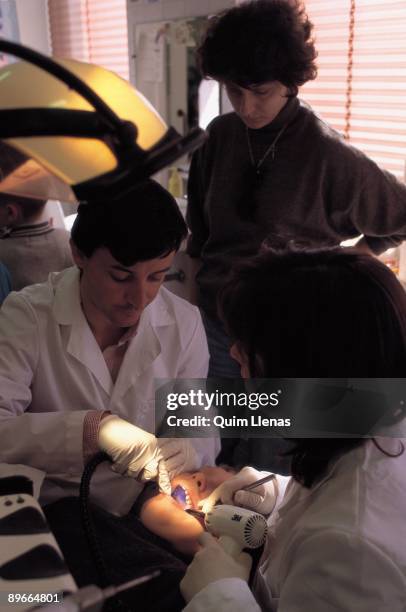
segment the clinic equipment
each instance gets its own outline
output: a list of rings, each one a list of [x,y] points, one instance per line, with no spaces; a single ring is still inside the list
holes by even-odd
[[[16,195],[41,199],[55,199],[67,202],[99,202],[118,199],[140,182],[202,144],[206,138],[206,133],[197,127],[183,137],[167,125],[147,100],[128,82],[102,67],[72,60],[55,60],[17,43],[0,39],[0,52],[13,55],[21,60],[0,68],[1,93],[0,104],[0,142],[2,146],[0,176],[0,191]]]
[[[188,513],[197,518],[203,519],[207,530],[213,535],[219,538],[219,542],[225,551],[232,556],[236,556],[245,548],[255,549],[261,546],[265,543],[267,532],[267,523],[263,515],[244,508],[224,504],[220,505],[214,506],[212,510],[206,513],[194,510],[187,510]]]
[[[255,488],[260,486],[276,478],[276,474],[270,474],[249,484],[242,487],[241,488],[240,490],[245,491],[250,491],[255,489]]]
[[[177,485],[173,491],[172,490],[171,496],[182,508],[186,510],[188,505],[189,500],[188,499],[186,490],[181,485]]]
[[[62,554],[54,537],[49,528],[41,507],[33,495],[33,484],[29,477],[22,475],[0,477],[0,611],[13,610],[17,612],[24,612],[30,610],[42,610],[49,612],[95,612],[102,609],[103,602],[114,597],[118,594],[151,580],[160,574],[159,570],[132,580],[121,585],[111,585],[107,575],[102,572],[100,580],[104,588],[91,585],[78,589],[64,561]],[[91,465],[90,476],[93,470],[100,462],[109,459],[104,454],[100,454]],[[122,601],[115,599],[116,608],[124,612],[129,609]],[[15,599],[6,601],[8,595],[17,594]],[[41,594],[47,594],[47,600],[41,599]],[[95,567],[100,571],[100,563]],[[87,498],[81,502],[87,504]]]
[[[177,485],[173,491],[172,490],[171,496],[174,500],[178,502],[181,507],[186,510],[193,510],[187,507],[191,504],[191,501],[186,490],[181,485]],[[245,491],[250,491],[276,478],[276,474],[270,474],[253,482],[240,488],[240,490]]]
[[[28,477],[20,475],[0,477],[0,596],[0,610],[21,611],[31,609],[42,600],[13,600],[14,594],[29,593],[42,593],[55,594],[64,592],[69,593],[78,589],[65,563],[57,543],[49,528],[41,508],[33,495],[33,483]]]
[[[78,591],[64,598],[61,604],[47,605],[44,607],[34,609],[34,610],[46,612],[74,612],[97,612],[102,609],[104,602],[120,593],[146,582],[160,575],[160,571],[158,570],[149,574],[129,581],[118,586],[112,586],[102,589],[94,585],[90,585],[82,588]]]

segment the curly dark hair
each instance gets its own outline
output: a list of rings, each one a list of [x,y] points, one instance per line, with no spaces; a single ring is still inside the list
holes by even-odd
[[[223,12],[211,19],[203,40],[197,51],[198,62],[203,76],[220,81],[230,81],[244,87],[269,81],[278,81],[287,87],[291,95],[296,95],[298,87],[318,76],[315,61],[317,54],[312,37],[313,25],[309,20],[301,3],[297,0],[253,0]]]

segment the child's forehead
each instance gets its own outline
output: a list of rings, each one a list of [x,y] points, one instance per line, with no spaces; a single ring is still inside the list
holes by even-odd
[[[201,472],[206,475],[216,475],[221,473],[223,469],[216,466],[205,466],[201,468]]]
[[[205,466],[200,470],[204,473],[211,474],[228,474],[232,475],[235,474],[235,469],[229,466],[223,465],[221,466]]]
[[[232,476],[235,472],[232,468],[228,468],[224,466],[221,467],[217,466],[204,466],[199,469],[193,472],[183,472],[180,476],[184,479],[194,479],[200,475],[203,475],[207,478],[211,480],[216,479],[226,479]]]

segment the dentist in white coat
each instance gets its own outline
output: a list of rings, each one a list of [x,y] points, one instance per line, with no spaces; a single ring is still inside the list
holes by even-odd
[[[202,549],[197,553],[181,583],[181,590],[187,603],[185,612],[258,612],[262,611],[283,612],[406,612],[406,479],[405,426],[405,407],[393,393],[379,415],[384,435],[368,439],[368,424],[358,438],[343,435],[346,425],[353,431],[351,423],[341,423],[341,437],[295,438],[292,454],[292,478],[280,477],[254,492],[241,491],[242,487],[264,475],[246,467],[201,503],[206,511],[217,501],[245,506],[270,515],[268,536],[252,585],[247,584],[252,559],[244,552],[235,559],[226,554],[216,540],[206,532],[201,539]],[[222,294],[222,316],[235,342],[230,352],[241,365],[243,377],[333,377],[396,378],[404,381],[406,361],[406,294],[394,275],[374,257],[342,249],[307,251],[266,252],[237,269]],[[354,413],[354,419],[362,430],[364,423]]]
[[[198,310],[162,287],[163,280],[186,233],[185,224],[173,198],[154,181],[147,181],[115,202],[81,206],[72,232],[72,251],[76,266],[50,276],[47,283],[31,286],[8,297],[0,312],[0,444],[2,461],[29,465],[46,473],[40,500],[43,506],[64,497],[78,495],[78,488],[85,461],[101,449],[111,456],[113,472],[106,463],[99,467],[92,481],[92,499],[109,512],[122,515],[128,512],[142,486],[141,481],[157,479],[162,490],[170,494],[169,475],[213,463],[219,446],[216,440],[157,440],[153,434],[159,426],[154,407],[154,378],[203,378],[207,375],[208,355],[206,339]]]

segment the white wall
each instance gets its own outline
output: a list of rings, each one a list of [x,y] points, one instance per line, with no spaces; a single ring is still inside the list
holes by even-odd
[[[180,109],[187,113],[187,49],[186,45],[172,42],[169,49],[170,58],[169,56],[168,77],[168,85],[170,89],[170,93],[168,97],[168,124],[174,127],[179,133],[183,135],[185,131],[183,125],[183,118],[177,115],[177,111]]]
[[[45,54],[50,54],[51,50],[50,48],[48,22],[47,4],[47,0],[15,0],[20,33],[20,42],[36,50]]]
[[[130,75],[130,81],[135,84],[135,56],[136,52],[135,43],[136,38],[135,31],[136,26],[140,24],[193,17],[205,16],[219,12],[221,10],[232,7],[236,4],[235,0],[151,0],[147,1],[143,0],[127,0],[128,29],[129,51]]]
[[[139,23],[202,16],[216,13],[222,10],[233,6],[237,3],[233,0],[127,0],[127,9],[129,16],[131,13],[131,19]]]

